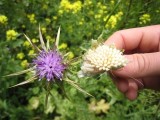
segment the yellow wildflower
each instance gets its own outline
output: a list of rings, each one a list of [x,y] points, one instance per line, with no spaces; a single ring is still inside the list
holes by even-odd
[[[54,40],[51,36],[48,35],[44,38],[47,38],[45,39],[51,42],[55,42],[55,38]]]
[[[74,53],[70,51],[68,55],[69,60],[70,59],[74,58]]]
[[[102,9],[105,10],[107,9],[107,6],[104,5],[103,7],[102,5]]]
[[[50,41],[52,39],[51,36],[47,35],[46,38],[46,39]]]
[[[41,30],[44,35],[46,32],[46,28],[44,27],[42,27]]]
[[[66,49],[68,45],[65,43],[63,43],[57,48],[62,49]]]
[[[27,16],[32,24],[37,23],[37,20],[35,18],[35,14],[28,14]]]
[[[65,12],[64,11],[60,9],[58,12],[59,15],[61,15]],[[54,20],[54,17],[53,18]]]
[[[113,5],[116,3],[114,2],[116,1],[112,0],[109,2]]]
[[[73,11],[71,12],[76,13],[81,10],[82,6],[82,5],[81,1],[78,0],[78,1],[71,3],[67,0],[62,0],[60,3],[60,8],[59,13],[62,14],[64,13],[62,12],[66,11],[64,12],[68,12]],[[63,11],[61,10],[65,10]]]
[[[0,24],[5,24],[3,25],[7,24],[8,18],[4,15],[0,15]]]
[[[85,18],[81,18],[81,19],[78,24],[81,25],[83,25],[85,20],[83,19]]]
[[[120,20],[122,15],[123,15],[123,12],[121,11],[116,14],[111,16],[106,25],[104,26],[109,29],[115,28],[115,26],[116,26],[118,21]],[[107,15],[103,20],[106,21],[108,17]]]
[[[53,16],[53,20],[57,20],[57,16]],[[60,11],[59,10],[59,12],[60,12]],[[62,12],[61,11],[61,13],[62,13]]]
[[[36,53],[35,52],[34,50],[30,50],[28,54],[28,56],[32,56]]]
[[[103,3],[99,2],[98,1],[97,6],[101,6],[102,4]]]
[[[79,25],[83,25],[83,23],[85,22],[81,21],[80,20]]]
[[[123,12],[122,11],[118,12],[115,16],[117,17],[118,20],[123,14]]]
[[[92,5],[92,1],[90,0],[85,0],[84,3],[85,6],[89,6]]]
[[[101,14],[96,14],[95,17],[95,19],[100,19],[101,18]]]
[[[47,18],[45,20],[48,26],[51,22],[51,19]]]
[[[25,56],[23,52],[21,52],[17,54],[17,58],[19,59],[23,59]]]
[[[18,33],[14,30],[10,30],[6,31],[6,36],[7,40],[15,40],[17,37]]]
[[[29,47],[30,45],[29,41],[27,39],[23,44],[24,47]]]
[[[114,28],[115,27],[117,23],[117,19],[116,16],[112,15],[108,21],[108,22],[105,27],[108,28]]]
[[[33,43],[38,43],[36,42],[40,41],[34,38],[32,40]]]
[[[140,20],[139,24],[145,24],[151,21],[151,18],[149,14],[144,14],[138,19]]]
[[[27,60],[24,60],[21,62],[21,66],[24,68],[26,68],[29,64]]]

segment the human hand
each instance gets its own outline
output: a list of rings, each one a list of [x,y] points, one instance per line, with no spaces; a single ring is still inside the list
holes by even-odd
[[[109,39],[104,43],[108,45],[111,44],[115,44],[116,48],[119,49],[124,49],[125,51],[124,53],[126,58],[128,59],[128,64],[124,67],[120,69],[111,72],[117,77],[116,78],[115,83],[117,87],[121,92],[125,94],[125,95],[128,99],[133,100],[137,98],[138,94],[138,90],[144,88],[156,90],[160,90],[160,25],[155,25],[151,26],[143,27],[139,28],[135,28],[123,30],[116,32],[111,36],[110,35]]]

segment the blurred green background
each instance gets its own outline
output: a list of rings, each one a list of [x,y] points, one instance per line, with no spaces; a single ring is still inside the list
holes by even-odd
[[[51,91],[53,95],[49,97],[48,107],[46,109],[44,103],[45,95],[45,91],[37,82],[13,88],[7,89],[11,86],[23,81],[23,80],[30,75],[23,75],[15,77],[3,78],[2,76],[22,70],[27,68],[32,61],[33,55],[35,52],[26,39],[23,34],[28,35],[32,40],[32,42],[38,45],[38,27],[40,23],[44,39],[54,42],[59,25],[61,26],[60,47],[59,49],[69,52],[70,59],[74,58],[82,54],[83,50],[80,48],[85,48],[87,44],[91,42],[91,39],[96,39],[103,31],[105,35],[104,39],[106,39],[113,33],[118,30],[129,28],[160,24],[160,0],[80,0],[0,0],[0,77],[0,120],[121,120],[145,120],[160,119],[159,100],[160,96],[159,92],[152,91],[148,90],[140,91],[138,99],[134,101],[129,101],[117,90],[109,76],[105,74],[91,78],[79,79],[77,80],[81,87],[94,96],[94,98],[81,93],[71,86],[65,85],[66,92],[71,99],[71,102],[63,96],[62,97],[60,89],[55,85]],[[78,66],[75,66],[75,71],[78,70]],[[72,80],[77,79],[72,76],[71,75]]]

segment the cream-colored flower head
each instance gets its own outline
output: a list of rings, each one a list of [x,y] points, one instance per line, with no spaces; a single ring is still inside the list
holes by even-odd
[[[116,49],[115,45],[111,45],[109,46],[102,44],[103,45],[98,45],[95,47],[93,47],[87,51],[83,58],[83,62],[81,67],[81,71],[79,71],[78,76],[81,77],[85,76],[86,75],[93,75],[98,73],[102,73],[102,72],[111,70],[116,69],[123,67],[127,64],[127,60],[122,54],[124,53],[120,50]]]

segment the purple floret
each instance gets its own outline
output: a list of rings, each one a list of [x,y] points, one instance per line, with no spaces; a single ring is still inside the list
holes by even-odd
[[[57,79],[61,80],[63,75],[63,71],[65,70],[65,65],[63,64],[62,57],[57,51],[49,51],[47,52],[44,51],[40,52],[36,59],[33,62],[34,65],[35,63],[36,67],[36,72],[39,77],[39,79],[45,78],[49,81],[52,80]]]

